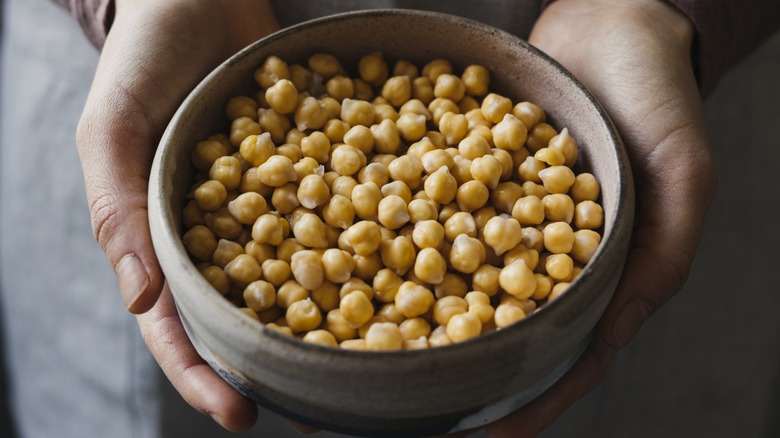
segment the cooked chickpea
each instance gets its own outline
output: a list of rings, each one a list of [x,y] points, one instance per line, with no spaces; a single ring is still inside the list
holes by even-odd
[[[466,87],[463,81],[460,77],[450,74],[440,74],[436,79],[434,83],[434,96],[438,98],[445,98],[456,102],[462,99],[466,91]]]
[[[449,345],[451,345],[453,342],[449,337],[446,332],[446,326],[438,326],[433,330],[428,338],[428,344],[430,348],[439,347]]]
[[[499,284],[503,290],[515,297],[523,299],[530,297],[534,292],[536,285],[536,279],[533,271],[526,264],[524,260],[517,260],[501,269],[499,276]]]
[[[342,106],[341,119],[354,127],[355,125],[371,126],[374,122],[376,111],[374,107],[370,102],[353,99],[344,99]]]
[[[418,100],[419,100],[425,104],[431,103],[435,98],[433,92],[433,82],[431,82],[429,78],[422,76],[420,77],[412,78],[411,85],[412,90],[411,97]]]
[[[349,326],[356,329],[366,323],[374,314],[374,308],[369,298],[362,291],[353,291],[344,295],[341,299],[339,308],[342,316],[349,324]]]
[[[316,214],[310,213],[305,213],[297,220],[292,228],[293,234],[300,244],[310,248],[327,248],[328,244],[326,234],[326,226]]]
[[[332,347],[337,347],[338,343],[334,335],[328,331],[321,329],[313,330],[307,332],[302,338],[303,342]]]
[[[258,102],[254,99],[247,96],[237,96],[228,100],[226,107],[225,113],[229,120],[234,120],[240,117],[248,117],[253,119],[257,119]]]
[[[233,120],[231,124],[229,140],[231,145],[234,147],[238,147],[245,138],[251,135],[259,135],[261,132],[261,127],[254,119],[247,117],[240,117]]]
[[[262,277],[268,282],[278,287],[282,285],[290,279],[292,271],[288,262],[283,260],[267,259],[261,264],[262,272]]]
[[[325,222],[330,226],[342,229],[346,229],[353,224],[355,215],[355,209],[350,200],[344,196],[336,194],[332,196],[326,205],[322,208],[322,216]]]
[[[457,190],[456,197],[457,205],[462,212],[472,212],[481,208],[486,205],[490,195],[490,192],[488,188],[483,182],[475,180],[465,181]]]
[[[438,284],[442,282],[447,269],[446,261],[439,251],[431,247],[421,249],[417,255],[414,265],[414,273],[416,277],[429,284]]]
[[[218,238],[227,239],[237,239],[243,234],[243,227],[230,213],[226,207],[222,207],[213,212],[207,212],[203,214],[204,222],[214,233]]]
[[[458,211],[451,215],[444,223],[445,236],[448,241],[453,242],[458,236],[463,235],[470,237],[476,237],[477,233],[476,223],[472,215],[466,212]]]
[[[557,150],[547,147],[543,147],[534,153],[533,157],[537,160],[550,166],[562,166],[565,162],[565,157],[562,153]]]
[[[213,288],[222,295],[226,295],[229,293],[231,286],[231,281],[228,275],[219,266],[211,265],[203,268],[199,269],[200,273]]]
[[[482,330],[482,324],[479,318],[474,313],[463,313],[452,316],[446,326],[446,331],[449,338],[454,342],[462,342],[479,336]]]
[[[381,95],[395,107],[399,107],[406,102],[412,97],[412,89],[410,77],[403,75],[405,76],[396,76],[388,78],[382,86]]]
[[[546,219],[552,221],[561,221],[570,223],[574,217],[575,209],[574,203],[568,195],[559,193],[557,194],[551,194],[547,195],[542,198],[542,203],[544,207],[545,215]]]
[[[568,223],[559,221],[548,224],[543,231],[544,241],[544,245],[547,250],[554,254],[564,254],[571,251],[575,239],[574,232]]]
[[[339,293],[339,288],[333,283],[325,279],[319,287],[310,291],[310,297],[323,312],[328,312],[338,307],[340,298]]]
[[[390,322],[379,322],[371,325],[366,334],[365,338],[366,342],[366,346],[368,350],[379,350],[383,351],[402,350],[404,338],[397,324]]]
[[[196,169],[204,171],[208,171],[216,160],[220,157],[227,155],[229,151],[228,146],[218,141],[212,140],[205,140],[196,144],[191,156],[191,160]]]
[[[571,276],[574,267],[572,258],[567,254],[553,254],[548,256],[545,263],[545,268],[548,275],[557,281],[567,281]]]
[[[462,297],[450,295],[449,296],[445,296],[437,300],[433,305],[433,319],[439,326],[446,326],[450,319],[455,315],[466,313],[468,310],[468,302]]]
[[[426,116],[409,112],[400,114],[400,115],[396,123],[397,128],[400,135],[405,141],[416,141],[422,139],[426,132]]]
[[[485,155],[473,159],[469,168],[470,173],[473,179],[481,182],[492,190],[496,188],[498,184],[503,171],[503,168],[499,160],[492,155]]]
[[[380,248],[380,254],[382,262],[385,266],[391,269],[399,275],[404,275],[414,266],[416,253],[413,243],[408,237],[402,236],[398,236],[392,239],[382,240]]]
[[[380,188],[374,183],[370,181],[365,183],[356,185],[352,190],[351,197],[351,201],[354,207],[356,216],[366,220],[375,220],[378,216],[378,206],[383,197],[382,196]]]
[[[497,255],[501,255],[519,244],[522,237],[520,224],[515,218],[507,217],[495,216],[488,221],[482,231],[485,243],[493,249]]]
[[[330,199],[330,191],[327,185],[324,181],[322,177],[316,174],[312,174],[304,177],[300,182],[297,191],[297,197],[301,205],[308,209],[315,209],[315,208],[326,204]]]
[[[333,196],[338,195],[344,196],[348,199],[352,199],[352,194],[354,187],[356,187],[358,183],[353,177],[349,176],[339,176],[334,179],[330,185],[330,189]],[[325,176],[323,178],[326,182],[328,182]]]
[[[341,309],[336,308],[327,312],[325,324],[326,329],[339,341],[342,342],[346,340],[357,338],[357,332],[356,328],[352,327],[352,324],[344,318],[341,312]]]
[[[589,262],[599,245],[601,240],[600,234],[592,230],[586,229],[574,231],[574,240],[570,254],[577,262],[584,264]]]
[[[505,328],[515,323],[524,318],[525,318],[526,314],[523,309],[517,306],[509,304],[500,304],[495,308],[494,321],[498,328]]]
[[[266,58],[260,68],[257,69],[254,74],[255,81],[264,89],[271,87],[275,82],[281,79],[289,79],[290,72],[287,63],[282,60],[278,57],[273,55]]]
[[[510,113],[506,113],[500,122],[493,126],[491,130],[494,144],[497,148],[505,150],[518,150],[524,146],[527,138],[527,128],[519,119]]]
[[[409,216],[407,208],[407,202],[399,196],[395,195],[390,195],[383,198],[378,205],[378,219],[381,224],[390,229],[395,230],[409,222]]]
[[[278,245],[284,238],[282,226],[278,217],[269,213],[260,215],[252,226],[252,237],[255,242],[260,243],[265,243],[273,245]]]
[[[540,149],[548,146],[549,141],[559,133],[550,125],[541,121],[533,127],[528,134],[525,146],[531,153],[535,153]]]
[[[382,154],[396,154],[401,143],[399,130],[395,122],[391,120],[386,119],[377,124],[371,125],[370,130],[374,138],[374,151]]]
[[[240,254],[229,263],[224,268],[226,274],[239,286],[244,287],[250,283],[260,278],[262,271],[260,266],[255,258],[246,254]]]
[[[541,199],[535,196],[523,196],[516,201],[512,209],[511,215],[522,225],[537,225],[542,223],[545,218],[545,209]]]
[[[503,266],[507,266],[518,260],[523,260],[528,267],[533,270],[539,265],[539,251],[528,248],[521,244],[519,244],[504,254],[503,261]]]
[[[484,66],[471,64],[465,68],[461,76],[462,81],[465,87],[465,91],[468,95],[480,97],[487,94],[490,80],[490,73]]]
[[[539,171],[538,174],[546,190],[551,193],[567,193],[574,183],[576,178],[574,172],[569,167],[557,165]]]
[[[308,66],[311,71],[319,75],[326,80],[342,72],[344,70],[336,57],[330,54],[318,53],[309,57],[308,62]]]
[[[372,253],[378,249],[381,243],[381,231],[378,225],[374,222],[367,220],[363,220],[351,225],[348,229],[344,231],[345,238],[354,250],[356,254],[363,255],[367,255]]]
[[[412,240],[417,247],[422,249],[427,248],[440,249],[443,242],[445,233],[444,228],[438,221],[429,219],[416,222],[412,235]]]
[[[367,83],[376,86],[380,85],[387,80],[389,72],[389,68],[381,52],[376,51],[365,55],[359,60],[358,67],[358,71],[361,79]]]
[[[300,202],[297,194],[298,188],[294,183],[288,183],[278,187],[274,188],[271,197],[271,204],[279,213],[286,214],[290,213],[300,206]]]
[[[431,200],[445,204],[452,202],[457,193],[458,185],[456,180],[452,175],[447,167],[443,166],[427,177],[424,183],[425,192]]]
[[[267,159],[264,163],[258,166],[258,176],[261,182],[266,185],[272,187],[278,187],[296,180],[297,176],[293,163],[289,158],[279,155],[273,155]]]
[[[596,202],[587,200],[579,203],[575,206],[574,219],[575,226],[579,229],[599,229],[603,224],[603,220],[604,216],[602,207],[598,204]]]
[[[419,187],[422,182],[422,174],[424,169],[420,160],[408,155],[404,155],[392,160],[388,166],[388,170],[392,180],[403,181],[413,190]]]
[[[274,286],[266,281],[256,280],[255,282],[249,283],[243,292],[243,298],[249,308],[257,312],[263,311],[268,309],[275,305],[276,299],[276,290]]]
[[[323,283],[325,276],[322,260],[321,256],[317,252],[310,250],[302,250],[293,254],[290,263],[292,274],[295,279],[301,286],[310,291],[319,288]]]
[[[238,255],[245,253],[243,247],[239,244],[233,241],[226,239],[219,239],[217,246],[213,253],[212,258],[213,263],[218,267],[223,268]]]
[[[435,300],[434,294],[426,287],[410,281],[406,281],[399,286],[394,300],[396,307],[402,314],[408,318],[416,317],[425,314],[431,307]]]
[[[194,198],[199,208],[206,212],[218,210],[223,204],[227,198],[227,190],[224,185],[224,184],[216,180],[208,180],[199,186],[194,192]]]
[[[444,136],[447,145],[456,145],[464,139],[468,133],[468,121],[464,115],[449,111],[442,114],[437,123],[440,131]]]
[[[299,333],[316,329],[322,323],[322,315],[316,304],[308,298],[291,303],[285,314],[286,321],[290,329],[295,333]]]
[[[302,92],[308,89],[310,84],[312,80],[312,72],[305,67],[299,64],[292,64],[288,66],[289,72],[289,78],[293,83],[296,87],[299,92]]]
[[[484,246],[478,239],[470,237],[465,234],[460,234],[453,240],[449,255],[449,261],[452,268],[460,272],[468,274],[473,273],[484,261],[486,256]]]
[[[271,87],[267,88],[265,92],[265,100],[272,109],[280,114],[288,114],[294,111],[298,103],[298,91],[294,84],[289,79],[280,79],[274,83]]]
[[[512,114],[523,122],[524,125],[529,129],[531,129],[539,123],[546,121],[546,114],[542,108],[530,102],[524,101],[525,102],[520,102],[515,105],[512,110]]]

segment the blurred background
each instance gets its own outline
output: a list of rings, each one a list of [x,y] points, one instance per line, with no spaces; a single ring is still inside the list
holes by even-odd
[[[694,266],[684,290],[647,322],[630,346],[620,353],[602,385],[567,411],[543,436],[548,437],[686,437],[690,436],[727,437],[780,437],[780,317],[780,256],[780,82],[780,33],[724,77],[715,93],[706,100],[706,111],[719,170],[719,190],[708,219]],[[287,423],[264,411],[257,430],[239,436],[300,437]],[[4,367],[0,380],[0,437],[15,437],[9,415],[7,374]],[[216,427],[204,416],[190,425],[194,431]],[[43,13],[57,16],[60,22],[71,20],[50,5]],[[187,406],[166,406],[167,411],[184,412]],[[75,43],[77,50],[90,50],[84,41]],[[325,432],[315,435],[327,438],[341,436]],[[188,436],[182,429],[170,436]],[[7,346],[9,341],[3,336],[0,340]],[[78,400],[79,394],[71,394],[73,400]]]

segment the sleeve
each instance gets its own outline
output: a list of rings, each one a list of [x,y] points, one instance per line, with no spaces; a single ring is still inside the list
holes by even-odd
[[[54,0],[55,2],[69,11],[72,17],[76,19],[89,40],[96,48],[101,49],[105,41],[106,36],[114,17],[114,0]]]
[[[696,33],[693,50],[694,66],[702,95],[706,96],[714,90],[719,80],[726,72],[777,31],[780,26],[780,0],[755,0],[747,2],[738,0],[715,1],[709,0],[660,0],[673,5],[690,19],[695,27]],[[544,0],[544,8],[555,0]]]

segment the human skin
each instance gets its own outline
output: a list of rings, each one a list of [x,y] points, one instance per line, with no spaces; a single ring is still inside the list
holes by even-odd
[[[599,325],[592,345],[567,375],[534,402],[488,428],[489,437],[535,436],[601,381],[618,349],[626,345],[646,319],[684,285],[715,186],[715,172],[690,56],[693,28],[685,17],[660,0],[558,0],[543,12],[529,40],[563,64],[594,93],[612,116],[629,151],[637,187],[637,216],[633,245],[618,290]],[[279,28],[267,3],[250,0],[117,0],[115,21],[108,36],[76,136],[95,235],[117,274],[120,292],[129,311],[136,314],[143,337],[167,377],[188,403],[229,430],[244,430],[255,424],[257,413],[256,405],[233,390],[198,356],[184,332],[151,244],[147,214],[147,184],[153,153],[163,129],[184,97],[214,66],[245,45]]]
[[[713,199],[716,187],[715,163],[710,148],[701,99],[691,63],[691,47],[694,31],[690,21],[673,7],[659,0],[558,0],[544,10],[528,40],[553,57],[574,74],[606,108],[621,135],[629,155],[636,186],[637,206],[632,245],[615,295],[598,325],[592,343],[581,358],[563,378],[529,405],[487,428],[489,438],[535,436],[557,419],[565,410],[601,382],[619,349],[626,346],[647,319],[683,287],[698,245],[706,214]]]

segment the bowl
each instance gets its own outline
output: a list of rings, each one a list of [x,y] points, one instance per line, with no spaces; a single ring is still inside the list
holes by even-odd
[[[154,160],[149,187],[149,216],[154,246],[186,330],[199,354],[233,387],[262,406],[303,423],[343,433],[371,436],[423,436],[481,427],[523,406],[555,382],[574,363],[589,342],[593,329],[612,296],[623,267],[632,228],[634,205],[632,178],[625,151],[610,118],[590,93],[569,73],[543,53],[514,36],[484,24],[445,14],[405,10],[372,10],[330,16],[284,29],[252,44],[219,66],[194,89],[177,111],[162,138]],[[252,73],[266,56],[277,55],[290,62],[300,62],[316,52],[332,53],[345,65],[355,65],[360,56],[379,49],[389,59],[408,59],[420,65],[437,57],[448,59],[460,70],[470,63],[482,64],[491,71],[491,88],[514,99],[532,101],[546,110],[549,122],[558,129],[567,126],[580,145],[579,168],[592,172],[601,183],[604,220],[602,244],[570,288],[557,299],[512,326],[459,344],[420,351],[378,352],[349,351],[308,344],[269,329],[249,317],[215,291],[191,262],[181,240],[181,212],[192,177],[190,153],[197,142],[226,128],[222,109],[229,98],[255,90]]]

